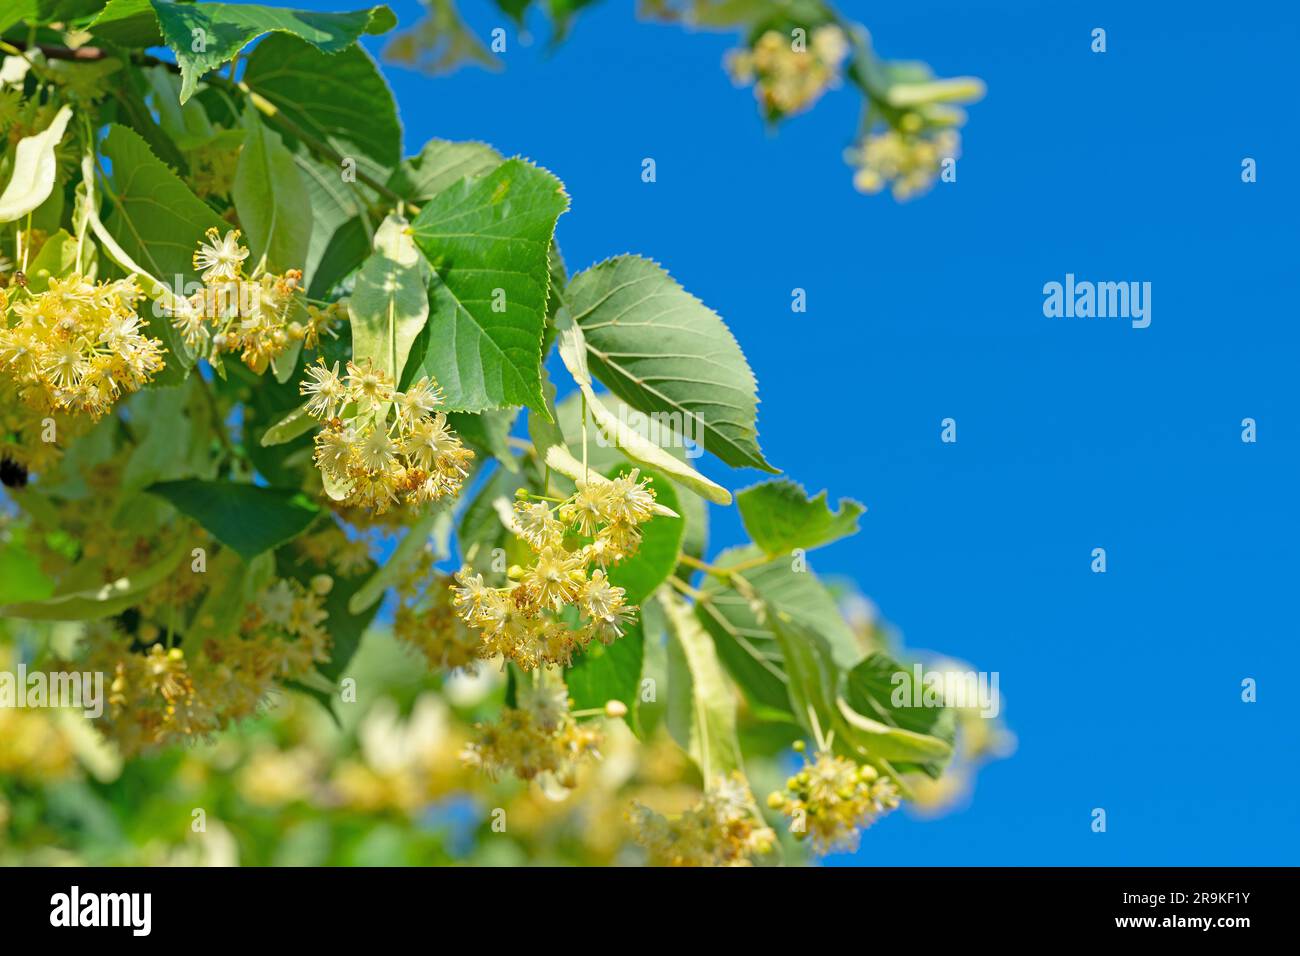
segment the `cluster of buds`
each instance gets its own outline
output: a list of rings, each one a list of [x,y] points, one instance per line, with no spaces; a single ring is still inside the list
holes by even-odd
[[[436,556],[432,548],[427,545],[397,587],[399,602],[393,622],[394,636],[423,655],[431,669],[438,672],[457,670],[473,671],[480,657],[480,644],[477,633],[471,630],[459,616],[452,604],[451,578],[434,570]]]
[[[88,634],[89,650],[86,666],[110,675],[109,703],[100,721],[101,728],[127,756],[185,739],[205,736],[256,713],[280,682],[303,678],[319,663],[329,660],[330,638],[324,626],[327,617],[322,598],[332,588],[332,579],[323,575],[308,588],[295,581],[279,580],[264,589],[246,609],[237,632],[203,634],[211,622],[195,621],[193,633],[186,637],[194,647],[169,646],[162,639],[142,653],[132,650],[126,636],[109,628],[96,628]],[[161,636],[153,625],[142,627],[140,638],[147,640]]]
[[[442,393],[434,381],[424,377],[403,392],[396,391],[391,376],[368,363],[361,367],[350,361],[343,376],[337,362],[329,368],[322,362],[308,367],[308,378],[299,386],[302,394],[310,396],[304,409],[325,425],[315,438],[315,461],[332,497],[350,506],[381,514],[397,503],[419,506],[459,492],[474,453],[465,448],[441,411]]]
[[[164,367],[162,343],[145,335],[135,306],[142,294],[133,279],[95,283],[76,273],[64,279],[50,278],[47,290],[32,295],[23,289],[11,295],[0,289],[0,382],[6,381],[28,407],[42,414],[57,412],[87,415],[95,421],[108,412],[121,397],[141,389]],[[9,327],[10,307],[18,322]]]
[[[930,188],[938,175],[943,161],[956,158],[960,149],[960,134],[954,129],[944,128],[927,130],[922,124],[918,114],[910,113],[903,117],[903,128],[868,134],[863,141],[846,152],[847,162],[856,168],[853,185],[861,192],[874,194],[889,186],[895,199],[901,201],[922,193]]]
[[[592,727],[578,723],[570,711],[571,704],[566,687],[521,687],[518,697],[518,707],[504,707],[496,723],[476,725],[476,739],[467,744],[462,754],[462,761],[468,766],[482,770],[492,777],[506,770],[529,782],[543,775],[570,790],[577,785],[577,770],[584,761],[599,759],[600,733]]]
[[[335,310],[305,310],[301,288],[302,273],[293,269],[279,275],[264,272],[260,266],[248,277],[242,269],[250,251],[239,242],[239,230],[229,230],[223,238],[214,227],[207,232],[208,242],[201,242],[193,258],[194,268],[200,271],[204,287],[188,299],[173,299],[171,321],[190,350],[206,354],[215,365],[222,354],[238,352],[245,365],[260,375],[296,341],[309,348],[318,344],[321,331],[328,329],[336,314]]]
[[[561,501],[526,496],[515,502],[516,532],[533,553],[530,565],[510,568],[511,586],[498,588],[485,585],[482,575],[463,569],[455,575],[454,602],[464,622],[482,634],[481,654],[485,657],[500,655],[527,671],[544,664],[569,666],[573,653],[595,640],[607,645],[621,637],[636,608],[626,604],[625,590],[610,581],[605,568],[637,552],[641,537],[640,526],[654,515],[656,504],[653,490],[636,469],[612,480],[594,477],[578,484],[574,493]]]
[[[758,817],[749,788],[742,775],[737,772],[717,779],[696,804],[679,816],[665,817],[639,804],[634,804],[629,814],[629,820],[635,829],[635,841],[645,849],[650,865],[686,867],[751,865],[753,856],[769,852],[775,844],[775,834]]]
[[[776,118],[800,112],[814,104],[825,91],[839,83],[841,65],[849,52],[849,44],[843,31],[832,23],[814,29],[808,45],[773,29],[763,33],[751,48],[730,51],[726,59],[726,68],[737,85],[754,84],[755,95],[766,115]]]
[[[868,765],[860,765],[846,758],[822,751],[811,762],[805,757],[805,765],[787,781],[785,791],[775,791],[768,798],[768,806],[792,818],[791,830],[797,839],[811,838],[818,854],[836,850],[853,851],[857,847],[860,830],[867,828],[880,815],[897,807],[900,801],[897,786]]]

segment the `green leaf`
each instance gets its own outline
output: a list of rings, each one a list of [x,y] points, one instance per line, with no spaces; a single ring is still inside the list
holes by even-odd
[[[518,28],[523,29],[525,25],[525,15],[534,0],[494,0],[495,4],[499,10],[509,16]]]
[[[172,169],[186,176],[190,171],[189,163],[174,140],[155,118],[155,112],[162,118],[161,101],[163,94],[156,92],[149,80],[164,73],[173,81],[177,80],[162,67],[155,67],[148,70],[127,70],[116,88],[119,109],[118,121],[141,136],[154,154]],[[167,97],[173,105],[178,105],[174,94]],[[206,112],[195,102],[194,107],[206,117]],[[153,106],[146,102],[146,96],[152,96]],[[221,135],[231,135],[227,129]]]
[[[621,701],[628,709],[625,719],[635,730],[637,705],[643,661],[644,639],[640,623],[633,623],[626,628],[626,633],[607,646],[595,640],[584,650],[575,655],[572,665],[563,674],[575,710],[602,708],[611,700]]]
[[[126,127],[112,124],[102,144],[102,152],[111,164],[112,172],[109,196],[114,206],[104,223],[108,231],[130,258],[155,278],[169,284],[180,277],[182,283],[195,280],[197,276],[193,268],[193,255],[207,228],[219,228],[226,225],[208,205],[196,197],[179,177],[154,155],[141,137]]]
[[[159,481],[179,478],[189,470],[189,464],[183,453],[189,444],[189,420],[185,414],[185,395],[181,387],[164,387],[142,392],[132,398],[130,404],[131,419],[147,430],[132,451],[122,472],[119,488],[119,511],[139,506],[131,501],[135,494],[149,485]]]
[[[242,119],[246,137],[235,174],[232,195],[251,255],[250,262],[255,265],[265,261],[267,271],[278,273],[291,269],[301,269],[305,264],[312,232],[312,209],[306,189],[292,154],[282,143],[278,135],[265,127],[256,109],[249,104]]]
[[[610,566],[608,570],[609,579],[614,585],[625,588],[627,604],[639,605],[661,585],[675,569],[680,557],[685,521],[680,517],[657,516],[642,526],[643,536],[640,546],[634,555]],[[679,504],[673,485],[661,476],[648,472],[641,477],[648,478],[660,504],[675,511]],[[608,477],[612,478],[628,469],[618,468],[610,471]]]
[[[153,94],[152,99],[157,112],[161,129],[181,149],[193,149],[211,141],[217,133],[200,102],[196,100],[183,104],[178,101],[180,79],[162,65],[141,70]]]
[[[815,632],[802,628],[791,619],[783,619],[779,612],[769,608],[767,623],[781,649],[791,712],[799,723],[820,742],[828,739],[830,734],[840,729],[835,702],[838,691],[838,672]]]
[[[432,375],[445,391],[449,409],[475,412],[507,405],[525,405],[541,410],[546,407],[541,391],[541,347],[549,283],[548,252],[558,217],[569,204],[560,182],[548,172],[519,159],[511,159],[484,176],[460,180],[427,202],[414,222],[415,240],[437,273],[431,290],[432,304],[426,352],[420,357],[418,374]]]
[[[104,4],[106,0],[36,0],[35,7],[35,20],[39,23],[46,23],[56,21],[64,23],[87,16],[98,11]]]
[[[345,182],[337,169],[320,161],[300,145],[293,155],[308,195],[313,217],[311,240],[303,271],[308,285],[308,295],[317,299],[326,299],[338,283],[360,266],[370,253],[372,240],[369,208],[372,201],[372,192],[360,184]]]
[[[0,223],[12,222],[31,212],[44,203],[54,188],[57,170],[55,151],[62,139],[72,115],[72,107],[65,105],[59,109],[48,127],[41,132],[20,139],[16,147],[11,176],[0,197]]]
[[[658,600],[648,600],[642,604],[637,624],[643,639],[643,659],[641,673],[642,686],[651,693],[638,692],[635,711],[636,724],[634,728],[642,739],[648,739],[662,724],[666,716],[669,681],[668,647],[670,642],[664,613]]]
[[[226,225],[207,204],[198,199],[172,170],[156,157],[137,132],[112,123],[100,148],[112,166],[112,178],[106,190],[114,206],[103,222],[94,210],[93,195],[88,205],[90,225],[107,256],[129,274],[139,278],[148,296],[158,298],[164,309],[169,307],[177,289],[196,278],[192,256],[206,229]],[[147,333],[160,339],[173,358],[155,380],[158,385],[173,385],[182,381],[195,359],[164,315],[145,311]],[[83,160],[83,174],[89,179],[93,174],[89,154]]]
[[[271,367],[275,380],[280,384],[288,384],[297,374],[304,343],[302,339],[291,340],[283,352],[271,358]],[[305,327],[310,321],[305,304],[300,299],[295,299],[289,304],[288,322],[296,322]]]
[[[781,647],[789,682],[790,701],[796,718],[816,737],[827,738],[833,731],[835,749],[860,761],[904,761],[921,764],[949,759],[952,751],[951,745],[942,739],[889,724],[860,713],[844,697],[844,673],[835,662],[829,644],[818,634],[779,609],[768,605],[768,621]]]
[[[599,455],[590,457],[586,466],[571,450],[564,433],[557,423],[558,415],[553,405],[554,385],[546,379],[544,385],[547,402],[546,408],[549,418],[538,414],[529,414],[528,419],[528,430],[538,456],[548,470],[575,481],[608,482],[606,478],[598,472],[592,470],[592,463]],[[656,515],[675,518],[679,516],[674,510],[656,501],[654,508]],[[581,447],[575,442],[575,447]]]
[[[0,11],[0,33],[6,30],[25,19],[36,16],[36,0],[10,0],[8,8]]]
[[[822,634],[833,651],[838,666],[850,668],[861,655],[856,640],[842,617],[832,595],[811,571],[794,571],[790,559],[778,559],[744,571],[740,579],[758,600],[741,593],[731,581],[708,576],[700,586],[707,598],[696,603],[696,615],[714,639],[719,655],[752,704],[775,710],[789,710],[787,679],[781,648],[770,627],[760,614],[761,600]],[[748,547],[725,552],[712,562],[723,568],[761,558],[756,548]]]
[[[585,8],[594,4],[599,0],[547,0],[547,8],[553,24],[553,34],[549,43],[552,48],[562,43],[567,36],[578,13]]]
[[[900,673],[912,674],[906,667],[884,653],[874,651],[853,667],[846,676],[844,694],[847,704],[856,712],[891,726],[938,738],[951,746],[955,738],[956,711],[946,706],[911,706],[910,695],[902,706],[896,706],[895,696],[898,685],[895,676]],[[947,761],[939,760],[922,766],[930,774],[936,774]]]
[[[706,784],[711,784],[719,776],[741,769],[741,754],[736,732],[736,702],[732,688],[728,685],[710,639],[684,601],[667,590],[659,592],[659,600],[665,611],[672,640],[669,645],[669,681],[666,720],[670,733],[690,755],[700,769]]]
[[[349,301],[354,361],[358,363],[371,362],[375,368],[384,370],[395,381],[400,381],[414,342],[428,321],[429,303],[426,288],[427,265],[412,239],[410,225],[400,216],[391,213],[376,232],[373,253],[362,266]]]
[[[33,294],[47,290],[50,277],[65,277],[77,269],[77,241],[64,230],[60,229],[46,240],[39,253],[31,263],[25,274],[27,281],[26,286]],[[95,244],[87,242],[83,244],[83,265],[89,252],[93,250]]]
[[[142,48],[161,45],[163,41],[158,22],[151,0],[111,0],[91,23],[89,28],[96,37],[124,47]]]
[[[54,591],[54,584],[41,572],[39,563],[35,557],[17,541],[12,540],[0,547],[0,605],[28,602],[39,602],[48,598]]]
[[[728,505],[733,500],[730,492],[700,473],[680,459],[676,458],[659,445],[646,438],[609,410],[589,385],[582,385],[582,390],[593,420],[609,440],[634,461],[659,470],[691,491],[714,503]]]
[[[673,455],[661,444],[651,440],[633,427],[628,419],[612,412],[594,392],[587,362],[587,353],[582,331],[566,313],[557,315],[558,350],[563,362],[579,387],[593,421],[603,435],[633,461],[659,470],[692,491],[716,503],[730,505],[732,498],[730,492],[701,474],[680,458]]]
[[[305,530],[320,513],[319,507],[300,492],[288,489],[276,489],[226,481],[181,480],[154,484],[146,490],[165,499],[184,514],[194,519],[218,540],[249,560],[292,539]]]
[[[588,409],[586,417],[586,459],[590,468],[598,471],[603,475],[621,466],[626,466],[630,459],[612,442],[608,441],[592,419]],[[555,420],[567,443],[569,450],[580,459],[583,453],[583,419],[584,397],[579,389],[569,394],[554,407]],[[615,399],[613,411],[617,414],[624,414],[626,407]]]
[[[365,172],[381,179],[389,175],[401,158],[401,129],[392,92],[370,56],[359,44],[337,53],[324,53],[312,44],[293,35],[281,34],[268,37],[253,50],[242,78],[248,86],[274,104],[293,124],[333,147],[342,157],[355,160]],[[344,170],[333,170],[340,179]]]
[[[287,443],[310,431],[319,424],[315,418],[308,414],[304,405],[290,411],[268,428],[262,435],[259,442],[261,447],[271,447]]]
[[[70,621],[99,619],[115,615],[136,604],[144,595],[172,573],[190,551],[193,543],[182,540],[173,551],[148,567],[99,587],[56,594],[42,600],[21,602],[0,606],[0,616],[36,620]]]
[[[505,161],[493,147],[480,142],[454,142],[435,138],[427,142],[418,154],[402,162],[392,174],[387,184],[388,188],[412,202],[422,203],[460,180],[477,178],[495,169]]]
[[[361,264],[370,252],[367,220],[360,215],[348,218],[336,224],[328,222],[328,215],[317,201],[321,196],[318,182],[306,179],[316,214],[313,230],[312,245],[304,272],[308,278],[308,295],[316,300],[334,299],[333,291],[338,284]]]
[[[809,550],[858,532],[858,517],[866,511],[865,507],[852,499],[841,499],[837,512],[829,508],[826,490],[810,499],[802,487],[790,480],[778,479],[750,487],[737,493],[737,505],[746,529],[754,543],[769,555],[788,555],[796,549]]]
[[[352,45],[362,34],[382,34],[396,25],[396,18],[386,5],[343,13],[321,13],[250,4],[205,3],[191,5],[152,0],[162,39],[174,52],[181,69],[182,83],[179,101],[184,102],[195,92],[200,77],[231,59],[251,40],[268,32],[288,33],[298,37],[326,53],[337,53]],[[107,10],[96,22],[102,26]]]
[[[742,351],[721,317],[683,289],[656,263],[634,256],[623,256],[605,261],[573,277],[564,293],[564,309],[583,332],[593,374],[621,399],[642,412],[664,416],[660,421],[681,436],[699,436],[704,447],[729,465],[776,471],[765,461],[757,442],[757,385]]]
[[[679,485],[674,485],[673,489],[677,502],[667,517],[681,516],[685,521],[681,551],[697,558],[703,558],[707,535],[707,503],[699,495]],[[608,439],[588,414],[587,429],[587,455],[589,466],[605,474],[630,459]],[[568,443],[569,451],[576,457],[582,454],[582,392],[578,391],[570,394],[555,407],[556,420]],[[622,416],[637,416],[641,414],[611,396],[604,396],[601,401],[616,414]],[[685,458],[685,448],[667,449],[676,457]],[[682,577],[689,578],[695,571],[687,569]]]

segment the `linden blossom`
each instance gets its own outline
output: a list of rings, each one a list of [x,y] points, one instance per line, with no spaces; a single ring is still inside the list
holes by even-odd
[[[58,672],[48,674],[39,670],[28,674],[25,664],[19,663],[16,676],[13,672],[0,672],[0,708],[29,708],[66,707],[83,709],[84,716],[95,719],[102,715],[104,702],[103,687],[104,676],[102,672]]]
[[[1151,321],[1151,282],[1099,282],[1083,281],[1076,283],[1074,274],[1067,272],[1065,284],[1051,280],[1043,286],[1044,301],[1043,315],[1050,318],[1132,318],[1132,328],[1147,328]]]

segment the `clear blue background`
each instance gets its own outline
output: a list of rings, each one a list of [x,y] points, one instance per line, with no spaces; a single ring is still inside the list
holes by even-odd
[[[843,13],[867,23],[883,56],[927,60],[941,75],[978,74],[990,86],[965,132],[958,181],[908,204],[855,194],[841,153],[857,123],[858,97],[843,89],[771,136],[759,120],[750,91],[732,87],[719,66],[734,38],[636,22],[628,2],[608,2],[582,16],[570,41],[548,56],[543,20],[528,47],[486,2],[461,2],[478,33],[507,25],[510,41],[503,73],[469,69],[435,80],[387,66],[403,111],[408,152],[430,137],[483,140],[554,170],[574,198],[558,234],[571,271],[628,250],[653,257],[730,322],[761,382],[760,431],[767,457],[810,489],[857,497],[870,506],[861,534],[813,556],[819,573],[853,575],[915,648],[948,651],[1000,676],[1006,717],[1020,740],[1017,754],[984,770],[970,807],[933,823],[892,815],[867,834],[855,862],[901,864],[1300,864],[1297,745],[1296,553],[1296,225],[1295,10],[1266,4],[842,3]],[[1142,331],[1122,321],[1044,319],[1041,287],[1069,272],[1082,278],[1152,282],[1152,325]],[[741,539],[735,513],[715,513],[715,549]],[[738,488],[760,477],[711,466],[711,474]],[[1259,183],[1240,182],[1244,156],[1259,161]],[[940,421],[956,418],[959,443],[940,443]],[[1259,443],[1241,443],[1242,418],[1258,420]],[[1107,574],[1090,573],[1092,548],[1108,550]],[[1108,52],[1090,53],[1090,30],[1107,29]],[[808,313],[791,313],[792,288],[808,290]],[[1259,681],[1259,702],[1240,702],[1244,677]],[[640,181],[641,160],[656,159],[658,182]],[[1090,831],[1094,807],[1106,808],[1108,832]],[[407,25],[419,11],[411,0],[392,4]],[[341,0],[314,0],[316,9],[342,9]]]

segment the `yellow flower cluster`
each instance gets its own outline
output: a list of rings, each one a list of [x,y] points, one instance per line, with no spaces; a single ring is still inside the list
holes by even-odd
[[[666,817],[635,803],[628,816],[636,831],[635,841],[646,850],[650,865],[683,867],[751,865],[751,856],[769,852],[775,844],[775,835],[757,816],[747,783],[738,771],[728,776],[718,778],[697,803],[681,815]]]
[[[142,294],[133,279],[96,283],[76,274],[64,279],[50,278],[47,290],[35,294],[15,293],[12,300],[0,290],[0,384],[6,380],[26,405],[41,414],[56,412],[84,414],[98,420],[124,395],[137,391],[164,367],[161,342],[145,335],[135,306]],[[9,327],[9,305],[18,322]]]
[[[279,580],[265,589],[246,610],[238,633],[201,635],[213,622],[195,621],[196,647],[188,650],[156,643],[143,653],[132,652],[127,637],[108,628],[91,631],[86,668],[106,672],[111,683],[107,706],[100,727],[127,756],[183,739],[217,732],[232,722],[254,714],[278,682],[304,677],[317,663],[329,660],[330,637],[323,626],[327,616],[321,601],[333,580],[324,575],[310,590],[294,581]]]
[[[772,29],[761,35],[752,48],[731,51],[726,58],[726,67],[734,82],[740,85],[754,83],[755,96],[766,113],[777,116],[793,114],[806,109],[818,100],[827,89],[837,84],[841,65],[849,51],[849,43],[840,27],[828,24],[815,29],[806,48],[796,46],[794,38]]]
[[[241,360],[255,373],[262,374],[273,360],[285,353],[294,341],[302,341],[305,347],[313,348],[335,315],[335,310],[304,310],[300,286],[302,275],[299,270],[290,270],[281,275],[262,272],[260,265],[251,276],[244,276],[243,265],[250,251],[239,242],[239,230],[229,230],[223,238],[214,227],[207,232],[208,242],[201,242],[193,258],[194,268],[200,271],[204,287],[188,299],[175,300],[172,323],[190,349],[207,353],[211,362],[217,362],[222,353],[239,352]],[[295,316],[307,316],[306,324]]]
[[[774,791],[768,798],[768,806],[793,818],[791,828],[796,838],[803,839],[811,836],[817,852],[824,853],[834,850],[856,850],[860,830],[870,826],[878,815],[898,807],[900,800],[896,786],[873,768],[827,752],[820,752],[811,763],[805,758],[805,766],[786,782],[786,791]]]
[[[402,392],[396,391],[391,376],[381,370],[348,362],[345,375],[340,375],[338,362],[329,368],[322,362],[309,366],[307,379],[299,386],[302,394],[310,396],[305,406],[307,413],[325,422],[315,439],[315,461],[326,483],[345,504],[381,514],[397,503],[419,506],[458,492],[468,472],[468,464],[473,455],[449,426],[445,413],[437,410],[443,401],[439,387],[426,376]]]
[[[423,654],[431,670],[444,671],[462,669],[473,671],[480,657],[480,643],[477,634],[464,623],[452,605],[451,578],[434,570],[435,556],[431,548],[426,548],[397,587],[399,604],[394,617],[393,630],[394,636]]]
[[[599,759],[600,733],[589,726],[579,724],[571,715],[567,689],[560,687],[522,687],[518,694],[518,707],[504,707],[496,723],[476,725],[477,738],[466,746],[462,754],[463,763],[493,776],[508,770],[526,781],[545,775],[563,787],[571,789],[577,785],[577,769],[584,760]]]
[[[865,140],[846,154],[847,161],[858,169],[854,177],[855,188],[864,193],[876,194],[889,185],[895,199],[902,201],[929,189],[938,175],[943,160],[957,157],[960,147],[960,134],[953,129],[941,129],[928,132],[890,129],[884,132],[869,134]]]
[[[47,415],[33,409],[20,400],[17,385],[0,374],[0,462],[8,461],[25,472],[41,473],[53,467],[70,441],[92,428],[94,423],[89,417],[73,415]]]
[[[454,603],[464,621],[482,634],[481,656],[501,655],[527,672],[542,664],[569,665],[574,651],[586,647],[594,638],[607,646],[622,635],[636,608],[625,603],[625,590],[611,583],[604,568],[635,553],[641,541],[640,525],[654,515],[655,497],[648,479],[642,480],[637,469],[613,479],[580,482],[571,497],[557,503],[525,498],[514,503],[518,536],[534,551],[531,565],[510,569],[515,585],[496,589],[485,584],[481,574],[471,574],[468,567],[455,574]],[[575,629],[564,617],[568,608],[576,609],[580,626]],[[586,542],[572,549],[567,544],[575,537]]]

